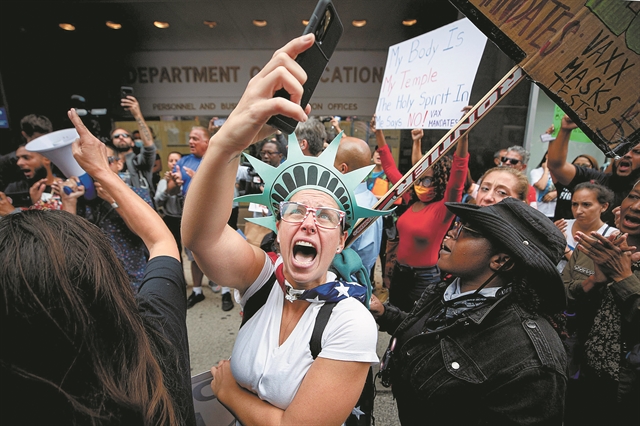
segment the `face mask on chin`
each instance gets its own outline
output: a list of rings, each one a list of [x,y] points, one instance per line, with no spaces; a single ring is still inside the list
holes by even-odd
[[[426,188],[420,185],[414,185],[414,189],[419,200],[422,202],[426,203],[431,201],[435,198],[436,192],[435,193],[435,188],[432,187]]]

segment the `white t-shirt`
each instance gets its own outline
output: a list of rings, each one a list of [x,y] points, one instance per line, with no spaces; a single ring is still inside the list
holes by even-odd
[[[554,217],[555,213],[557,198],[550,202],[543,202],[540,198],[537,202],[536,208],[542,213],[551,218]],[[545,171],[540,167],[535,169],[531,170],[530,175],[530,183],[534,184],[539,181]],[[536,196],[539,198],[541,191],[536,187]]]
[[[323,303],[312,303],[303,315],[287,340],[279,347],[279,337],[284,298],[284,293],[277,281],[273,286],[265,305],[250,318],[239,331],[232,353],[231,362],[232,372],[238,384],[254,393],[262,399],[283,410],[287,408],[294,398],[301,383],[314,360],[310,352],[309,344],[316,317]],[[376,352],[377,334],[377,326],[373,317],[363,304],[353,297],[337,302],[332,312],[321,339],[321,350],[318,357],[343,361],[352,361],[372,363],[379,362]],[[265,284],[274,272],[276,267],[268,256],[265,256],[265,264],[260,275],[242,297],[241,303],[243,307],[250,297]],[[276,264],[281,262],[280,257]]]

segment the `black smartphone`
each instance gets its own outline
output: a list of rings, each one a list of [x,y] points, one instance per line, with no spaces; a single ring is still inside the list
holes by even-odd
[[[120,98],[123,99],[130,95],[133,96],[133,88],[128,86],[121,86],[120,89]]]
[[[29,192],[18,192],[12,193],[6,192],[5,196],[11,199],[11,202],[14,207],[28,207],[32,205],[32,201]]]
[[[303,86],[304,90],[300,104],[305,107],[309,102],[314,91],[343,33],[343,26],[331,0],[319,0],[306,28],[302,35],[314,33],[315,37],[314,45],[298,56],[296,60],[307,74],[307,80]],[[271,117],[267,123],[287,134],[294,132],[298,122],[292,118],[281,115]],[[290,94],[283,89],[279,89],[274,95],[290,99]]]

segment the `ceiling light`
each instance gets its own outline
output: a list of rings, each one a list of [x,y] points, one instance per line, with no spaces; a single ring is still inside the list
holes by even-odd
[[[119,23],[111,21],[106,21],[106,25],[107,27],[112,29],[117,30],[122,28],[122,25]]]
[[[406,19],[402,21],[402,24],[405,26],[412,26],[416,24],[417,22],[417,20],[415,19]]]
[[[352,23],[352,25],[359,28],[365,26],[367,22],[366,20],[353,20]]]
[[[217,26],[217,22],[216,21],[212,21],[207,20],[203,21],[204,25],[208,26],[209,28],[213,28]]]
[[[302,24],[306,26],[309,24],[309,20],[305,20],[307,19],[303,20],[302,19]]]
[[[59,26],[62,29],[66,31],[73,31],[76,29],[75,26],[69,23],[60,23]]]
[[[258,27],[265,27],[267,25],[267,21],[265,20],[253,20],[253,25],[257,26]]]
[[[154,21],[153,25],[158,28],[164,29],[169,27],[169,23],[168,22],[160,21]]]

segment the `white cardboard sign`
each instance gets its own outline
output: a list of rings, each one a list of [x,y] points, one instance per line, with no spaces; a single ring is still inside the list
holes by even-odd
[[[462,116],[462,108],[469,104],[469,97],[486,41],[486,36],[465,18],[430,32],[390,47],[388,54],[384,75],[376,110],[376,126],[380,129],[448,129],[454,126]]]

